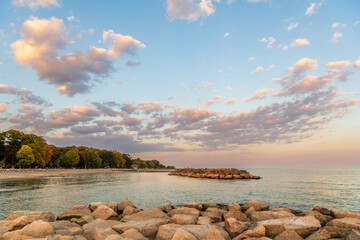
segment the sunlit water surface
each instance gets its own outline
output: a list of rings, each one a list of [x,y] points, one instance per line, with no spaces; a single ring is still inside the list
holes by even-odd
[[[87,205],[91,202],[101,201],[106,202],[120,202],[127,197],[139,208],[146,208],[163,205],[167,203],[178,206],[184,203],[196,201],[228,204],[234,202],[243,203],[249,200],[254,199],[267,203],[272,207],[279,205],[285,206],[297,210],[310,210],[316,205],[328,208],[335,208],[345,210],[350,210],[360,213],[360,169],[249,169],[252,174],[261,176],[262,180],[228,180],[198,179],[175,176],[169,176],[165,173],[114,173],[86,174],[74,176],[21,180],[10,180],[0,181],[0,219],[4,219],[9,212],[17,210],[39,210],[50,211],[57,215],[72,206],[78,204]]]

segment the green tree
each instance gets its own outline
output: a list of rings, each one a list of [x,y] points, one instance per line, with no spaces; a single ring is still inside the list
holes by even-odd
[[[85,150],[86,162],[86,168],[98,168],[102,166],[102,159],[101,159],[97,150],[92,148],[89,148]]]
[[[133,163],[131,156],[128,154],[122,154],[123,157],[125,161],[125,168],[132,168],[130,167],[134,164]]]
[[[115,168],[119,167],[119,162],[118,157],[117,157],[115,152],[107,150],[101,150],[99,153],[100,158],[102,159],[102,163],[103,167],[108,167]]]
[[[79,163],[80,158],[78,153],[78,149],[73,147],[65,153],[66,154],[60,156],[59,159],[60,166],[70,168],[68,167],[73,167],[77,164]]]
[[[18,163],[16,163],[20,166],[29,166],[35,162],[35,159],[32,148],[27,145],[23,145],[19,151],[17,152],[16,157],[18,159]]]
[[[16,157],[17,152],[20,150],[22,144],[22,140],[24,133],[16,130],[9,130],[1,133],[0,138],[0,154],[3,159],[4,159],[5,163],[5,164],[13,166],[15,165],[17,160]]]

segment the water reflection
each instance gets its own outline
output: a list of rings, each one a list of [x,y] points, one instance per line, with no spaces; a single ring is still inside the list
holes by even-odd
[[[178,206],[185,202],[197,201],[222,203],[243,202],[254,199],[266,202],[272,206],[282,205],[299,210],[307,210],[317,205],[329,208],[349,209],[360,213],[360,169],[347,169],[343,170],[325,169],[302,169],[290,170],[268,169],[251,169],[252,174],[263,176],[262,180],[225,180],[197,179],[175,176],[169,176],[165,173],[115,173],[87,174],[75,176],[46,178],[26,180],[14,180],[0,181],[0,219],[4,218],[10,212],[16,210],[46,210],[58,214],[64,210],[76,204],[86,204],[96,201],[108,202],[112,201],[119,202],[126,198],[130,199],[140,208],[145,208],[162,205],[168,203]]]

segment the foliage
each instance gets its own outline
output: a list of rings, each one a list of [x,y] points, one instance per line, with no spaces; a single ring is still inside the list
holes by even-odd
[[[75,147],[68,151],[63,155],[60,156],[59,159],[60,166],[70,168],[68,167],[73,167],[77,164],[79,163],[79,159],[80,159],[78,152],[78,149]]]
[[[86,168],[98,168],[102,166],[102,159],[101,159],[97,150],[92,148],[89,148],[85,150],[86,162]]]
[[[26,145],[22,145],[21,149],[17,152],[16,157],[18,161],[17,165],[22,166],[29,166],[35,162],[35,159],[32,148],[30,146]]]

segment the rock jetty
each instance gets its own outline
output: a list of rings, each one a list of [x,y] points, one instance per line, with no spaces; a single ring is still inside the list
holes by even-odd
[[[184,176],[196,178],[201,178],[222,179],[260,179],[260,176],[254,176],[247,171],[245,170],[239,170],[234,168],[228,169],[227,168],[211,169],[203,168],[205,169],[184,168],[182,169],[177,169],[169,173],[169,175],[182,176]]]
[[[11,212],[0,224],[0,240],[146,240],[257,240],[318,240],[333,239],[360,240],[360,216],[353,212],[322,208],[318,206],[309,211],[301,212],[280,206],[270,209],[267,204],[254,200],[241,204],[235,202],[227,205],[196,202],[186,203],[176,209],[169,204],[144,210],[139,209],[130,201],[126,199],[120,203],[113,202],[109,203],[97,202],[91,203],[87,206],[77,205],[65,211],[55,218],[54,213],[42,211],[19,211]]]

